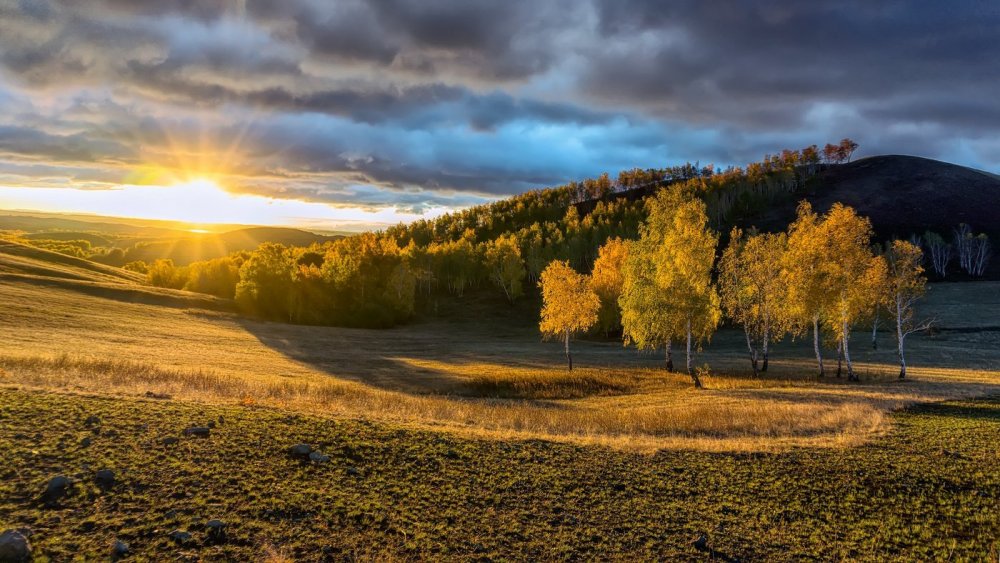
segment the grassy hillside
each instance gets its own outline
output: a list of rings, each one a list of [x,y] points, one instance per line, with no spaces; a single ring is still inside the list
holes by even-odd
[[[113,300],[108,302],[97,302],[96,307],[107,307],[116,301],[169,306],[194,307],[215,310],[231,311],[235,308],[231,301],[197,293],[147,286],[145,275],[9,241],[0,240],[0,283],[37,287],[41,297],[49,289],[65,290],[80,296],[87,295]],[[34,306],[43,312],[51,312],[42,297]],[[27,303],[12,303],[8,305],[24,307]]]
[[[0,529],[30,528],[36,552],[53,560],[106,558],[115,540],[127,543],[130,554],[143,559],[252,560],[429,560],[579,559],[668,560],[716,558],[735,560],[995,560],[1000,554],[1000,470],[994,445],[1000,440],[1000,400],[952,402],[920,407],[894,415],[895,430],[879,442],[846,450],[801,449],[775,454],[716,454],[673,450],[646,455],[536,441],[484,441],[361,421],[316,418],[267,409],[194,405],[167,400],[110,399],[13,390],[0,388]],[[59,474],[74,480],[68,495],[47,505],[39,499],[48,481]],[[305,442],[330,458],[317,464],[290,457],[289,447]],[[103,488],[94,482],[97,470],[112,470],[114,483]],[[206,438],[182,435],[186,427],[212,425]],[[225,534],[212,535],[206,523],[219,519]],[[708,541],[701,551],[691,543],[702,533]],[[188,532],[187,540],[172,539],[173,532]]]

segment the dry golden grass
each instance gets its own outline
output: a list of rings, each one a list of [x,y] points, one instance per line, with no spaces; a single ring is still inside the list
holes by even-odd
[[[775,348],[770,372],[766,378],[749,377],[738,333],[723,330],[697,360],[713,366],[704,391],[694,391],[686,375],[664,373],[659,356],[641,355],[608,342],[575,342],[578,370],[565,372],[558,346],[541,342],[530,328],[482,326],[472,322],[432,323],[382,331],[293,326],[251,321],[230,314],[126,302],[87,295],[65,288],[8,282],[0,284],[0,367],[2,384],[77,392],[126,395],[167,394],[177,399],[240,404],[391,421],[489,437],[560,440],[647,451],[663,448],[692,448],[708,450],[769,450],[791,446],[832,446],[857,444],[888,429],[888,412],[917,402],[999,393],[997,332],[944,333],[934,338],[915,338],[911,345],[911,381],[897,382],[889,336],[882,335],[884,349],[872,352],[864,334],[855,335],[855,353],[865,382],[852,385],[832,377],[817,382],[807,344],[786,342]],[[971,302],[963,306],[986,320],[998,311]],[[993,287],[969,285],[969,289],[989,293]]]

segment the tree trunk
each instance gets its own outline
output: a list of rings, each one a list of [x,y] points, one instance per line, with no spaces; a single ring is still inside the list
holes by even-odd
[[[758,361],[757,357],[756,350],[753,345],[751,340],[749,331],[746,326],[744,328],[746,343],[748,348],[750,360],[754,377],[758,376]]]
[[[896,327],[897,331],[898,357],[899,357],[900,367],[899,379],[905,379],[906,375],[906,365],[904,353],[904,347],[905,335],[902,328],[902,321],[901,308],[897,299]]]
[[[842,326],[842,334],[843,332],[842,340],[843,346],[842,344],[843,355],[847,365],[847,373],[849,381],[859,381],[859,378],[855,374],[849,352],[849,340],[850,336],[849,327],[845,321]]]
[[[769,328],[765,328],[762,344],[763,359],[761,372],[767,372],[768,369],[769,351],[768,347],[769,343]]]
[[[872,336],[872,347],[874,351],[878,349],[877,335],[877,331],[879,323],[879,313],[877,307],[876,309],[873,323]]]
[[[672,347],[671,340],[667,338],[665,349],[666,364],[666,368],[669,373],[674,373],[674,366],[672,356]]]
[[[822,356],[820,347],[819,324],[819,317],[815,316],[813,320],[814,348],[815,354],[818,362],[819,370],[819,377],[823,377],[825,374]]]
[[[570,352],[569,342],[570,340],[570,333],[567,329],[565,332],[565,353],[568,364],[568,370],[572,371],[573,367],[572,358]]]
[[[686,361],[688,374],[691,376],[695,386],[698,390],[702,388],[702,384],[698,376],[693,369],[692,354],[692,334],[691,321],[690,317],[687,321],[687,327],[686,334],[687,332],[686,347]]]

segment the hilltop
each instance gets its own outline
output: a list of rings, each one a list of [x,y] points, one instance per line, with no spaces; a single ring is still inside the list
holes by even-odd
[[[953,229],[960,223],[968,223],[977,232],[985,232],[996,238],[1000,233],[1000,178],[985,172],[944,162],[913,156],[885,155],[865,158],[849,163],[829,167],[820,172],[797,193],[798,199],[807,199],[818,212],[826,212],[836,201],[851,206],[862,215],[869,217],[880,238],[900,237],[904,238],[930,230],[949,238]],[[795,217],[795,201],[772,207],[756,216],[742,220],[743,224],[752,224],[769,231],[783,230]]]

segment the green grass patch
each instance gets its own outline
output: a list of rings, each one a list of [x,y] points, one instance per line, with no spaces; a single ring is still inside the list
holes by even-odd
[[[689,542],[704,531],[717,555],[746,560],[996,560],[1000,546],[1000,462],[1000,398],[925,405],[897,414],[894,433],[865,446],[847,449],[798,449],[776,454],[720,454],[668,450],[652,456],[555,443],[477,440],[366,422],[294,415],[271,409],[211,406],[168,401],[85,397],[6,388],[0,396],[0,529],[29,526],[38,561],[106,559],[116,538],[126,542],[139,559],[259,560],[266,554],[283,554],[295,560],[390,559],[674,559],[705,558]],[[49,478],[62,474],[74,480],[73,494],[53,508],[38,500]],[[303,462],[286,455],[288,447],[304,441],[332,457],[326,465]],[[226,542],[212,542],[204,524],[214,518],[227,522]],[[93,482],[97,470],[113,469],[118,483],[106,492]],[[208,438],[182,436],[185,427],[214,423]],[[191,543],[180,546],[168,536],[176,529],[191,532]],[[160,440],[173,436],[180,442],[165,447]],[[86,425],[92,415],[101,422]]]

